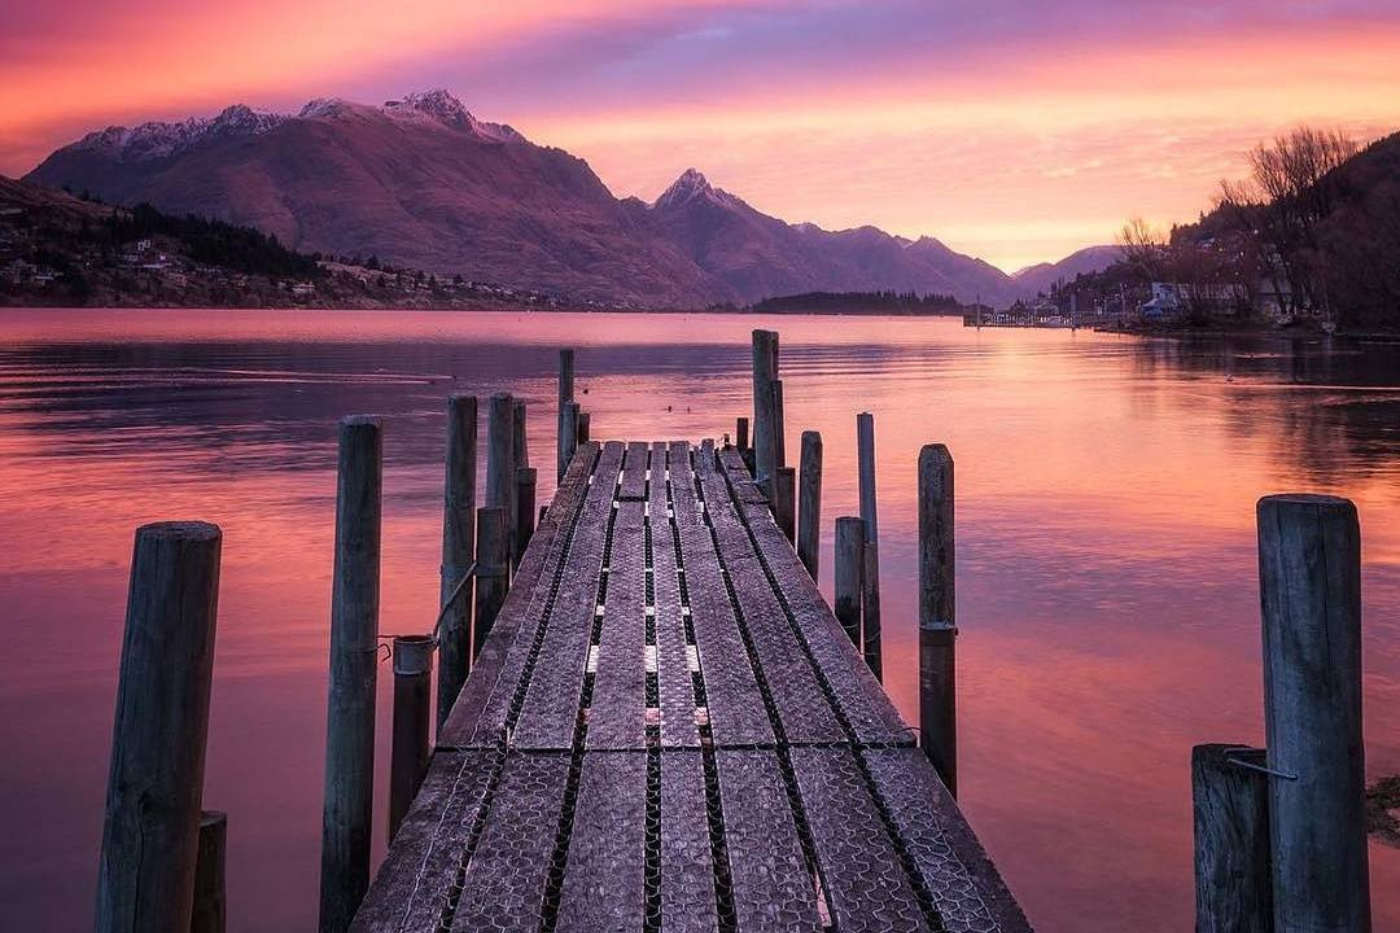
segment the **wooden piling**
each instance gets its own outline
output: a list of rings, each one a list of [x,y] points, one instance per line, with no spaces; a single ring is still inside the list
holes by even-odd
[[[488,413],[487,488],[485,501],[487,506],[502,508],[505,513],[508,554],[512,559],[516,552],[515,526],[516,464],[514,445],[514,419],[515,401],[509,393],[499,393],[491,397]]]
[[[1265,766],[1265,751],[1236,745],[1212,744],[1193,747],[1191,764],[1193,809],[1196,922],[1196,933],[1274,933],[1270,871],[1270,840],[1268,820],[1269,777],[1243,765]]]
[[[576,439],[575,449],[578,444],[589,442],[591,434],[591,415],[587,412],[579,411],[577,418]]]
[[[516,400],[512,411],[513,425],[513,443],[512,447],[517,469],[529,466],[527,426],[527,403],[522,400]]]
[[[437,700],[437,726],[442,727],[470,671],[471,655],[470,647],[473,582],[466,577],[475,558],[475,534],[477,447],[477,399],[473,396],[455,395],[448,402],[447,444],[440,597],[440,608],[448,607],[438,631],[439,642]]]
[[[797,551],[799,558],[814,580],[818,580],[820,540],[820,520],[823,452],[821,434],[816,431],[804,431],[801,436]]]
[[[771,410],[773,422],[773,434],[774,456],[777,469],[781,469],[787,465],[785,442],[785,428],[783,382],[779,379],[774,379],[771,384],[772,398]]]
[[[863,636],[867,663],[878,680],[882,678],[882,658],[878,531],[876,495],[876,476],[873,416],[869,413],[860,413],[857,418],[859,493],[861,518],[865,526],[865,561],[862,604]]]
[[[477,583],[476,612],[472,643],[472,658],[479,655],[508,591],[509,584],[508,569],[509,553],[505,510],[499,507],[491,506],[478,511],[476,579]]]
[[[537,469],[529,467],[524,467],[517,470],[516,493],[516,507],[518,544],[519,552],[516,556],[515,561],[517,567],[535,531],[537,487]]]
[[[795,539],[795,522],[796,502],[795,498],[796,470],[790,467],[779,467],[776,473],[773,488],[773,506],[774,518],[785,537],[792,543]]]
[[[569,401],[564,404],[564,416],[561,421],[560,454],[564,470],[572,460],[578,445],[581,441],[579,434],[584,419],[580,412],[580,408],[577,402]],[[562,470],[560,476],[562,482]]]
[[[863,521],[857,517],[843,517],[837,519],[835,525],[834,612],[859,653],[862,648],[861,615],[862,606],[865,542]]]
[[[746,417],[738,417],[736,427],[736,447],[741,453],[749,449],[749,440],[750,418]]]
[[[376,417],[351,417],[341,421],[330,645],[330,669],[319,922],[320,933],[340,933],[347,929],[368,887],[372,821],[376,675],[377,671],[382,478],[382,426]]]
[[[198,832],[197,861],[194,899],[189,929],[191,933],[225,933],[227,924],[226,897],[226,858],[227,814],[221,811],[204,811],[201,816]]]
[[[1362,711],[1360,535],[1356,509],[1349,500],[1328,496],[1288,495],[1261,498],[1257,507],[1264,660],[1265,704],[1268,767],[1294,777],[1271,777],[1270,809],[1272,873],[1275,926],[1278,931],[1369,931],[1370,917]]]
[[[572,456],[574,446],[578,443],[578,415],[576,411],[571,415],[566,412],[567,403],[574,401],[574,375],[575,357],[573,348],[566,348],[559,351],[560,363],[558,390],[557,456],[557,481],[562,481]]]
[[[947,448],[940,443],[922,447],[918,463],[920,744],[951,794],[957,795],[956,647],[954,463]]]
[[[757,328],[752,334],[753,395],[754,404],[753,437],[755,456],[755,468],[761,489],[771,498],[773,480],[778,466],[775,430],[774,396],[772,385],[777,378],[777,357],[778,333]]]
[[[394,683],[389,805],[388,810],[388,841],[392,842],[426,774],[430,756],[430,684],[434,642],[431,636],[401,635],[394,638],[392,648]]]
[[[213,525],[194,521],[145,525],[136,532],[123,641],[99,871],[95,929],[100,933],[185,933],[189,928],[194,898],[220,566],[221,532]]]

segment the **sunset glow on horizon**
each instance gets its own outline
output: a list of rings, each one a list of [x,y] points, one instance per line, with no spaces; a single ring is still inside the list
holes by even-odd
[[[91,0],[41,6],[0,0],[0,174],[23,175],[55,148],[103,126],[211,114],[234,102],[285,112],[323,95],[375,103],[426,87],[447,86],[481,118],[510,123],[540,145],[559,146],[587,160],[614,193],[652,199],[691,165],[765,213],[835,229],[870,224],[910,237],[926,234],[1010,270],[1111,240],[1126,217],[1138,214],[1159,225],[1190,221],[1209,206],[1220,179],[1240,175],[1252,145],[1302,122],[1341,128],[1364,142],[1400,128],[1400,6],[1376,0],[1149,2],[989,0],[932,4],[915,0],[536,0],[532,3],[411,1],[387,8],[359,0],[245,0],[197,9],[171,0],[140,0],[117,7]]]

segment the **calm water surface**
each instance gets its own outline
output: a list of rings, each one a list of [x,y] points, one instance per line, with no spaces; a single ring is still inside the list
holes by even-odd
[[[954,322],[869,319],[351,313],[43,311],[0,315],[0,827],[0,929],[73,930],[90,924],[132,529],[167,518],[205,518],[224,527],[224,562],[205,806],[230,811],[229,891],[233,930],[307,930],[315,926],[337,418],[348,413],[382,413],[387,419],[382,632],[424,631],[436,614],[444,403],[449,392],[510,390],[530,402],[530,448],[538,463],[552,458],[556,347],[578,346],[579,389],[600,438],[718,437],[749,405],[749,329],[780,328],[790,452],[801,429],[821,429],[826,444],[824,589],[830,589],[830,522],[855,510],[854,414],[876,413],[888,688],[909,719],[915,717],[915,462],[922,443],[947,441],[958,465],[961,781],[965,811],[1041,931],[1189,930],[1192,919],[1188,749],[1201,741],[1263,742],[1253,513],[1257,496],[1283,490],[1335,491],[1357,500],[1365,540],[1366,728],[1371,775],[1400,769],[1400,350],[1266,339],[1180,343],[1062,332],[964,330]],[[1400,929],[1400,852],[1372,845],[1377,929]],[[380,761],[387,761],[389,694],[381,692]],[[554,471],[541,469],[543,502]]]

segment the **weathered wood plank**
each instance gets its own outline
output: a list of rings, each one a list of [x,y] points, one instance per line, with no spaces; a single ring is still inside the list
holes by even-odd
[[[514,584],[505,601],[491,635],[477,659],[457,701],[437,737],[438,748],[493,745],[502,737],[508,713],[510,701],[525,665],[548,598],[548,585],[566,557],[567,533],[590,488],[588,480],[598,459],[599,444],[582,445],[542,522],[536,530],[532,544],[515,575]]]
[[[456,933],[473,933],[484,930],[521,931],[538,929],[543,910],[545,892],[570,763],[568,754],[516,754],[509,755],[499,787],[493,798],[487,822],[464,879],[460,900],[450,929]]]
[[[668,445],[659,443],[653,447],[652,465],[653,479],[650,489],[648,520],[652,545],[652,583],[657,675],[661,722],[661,741],[664,746],[699,746],[699,736],[695,716],[695,698],[677,566],[676,532],[668,515],[671,505],[668,495]]]
[[[789,800],[774,752],[722,750],[716,753],[723,808],[726,845],[732,870],[734,907],[738,931],[819,931],[822,927],[817,906],[816,883],[806,866]]]
[[[606,599],[599,642],[595,649],[596,667],[587,741],[588,749],[641,749],[645,747],[646,675],[646,639],[643,502],[625,500],[617,508],[609,566]],[[635,460],[629,450],[628,462]]]
[[[948,933],[1030,933],[1031,927],[952,799],[921,751],[913,748],[858,750],[867,765],[875,788]]]
[[[892,933],[922,933],[929,929],[917,895],[907,876],[850,750],[841,748],[822,749],[804,748],[790,751],[793,767],[809,823],[829,905],[838,928],[846,933],[877,931]]]
[[[516,748],[559,749],[570,747],[588,658],[607,528],[615,497],[618,472],[621,466],[623,445],[610,441],[604,448],[579,520],[570,557],[561,579],[555,605],[512,740]]]
[[[622,500],[639,500],[645,498],[649,467],[650,453],[648,445],[642,442],[632,442],[626,445],[626,453],[619,494]]]
[[[437,929],[459,870],[471,830],[479,814],[487,784],[499,753],[488,751],[440,751],[435,754],[417,796],[384,859],[377,876],[351,927],[352,933],[388,933]]]
[[[644,885],[647,756],[644,751],[586,755],[583,767],[560,901],[557,930],[561,933],[635,933],[642,930],[646,909]]]
[[[700,751],[668,750],[661,758],[661,929],[667,933],[714,933],[718,923],[713,860],[706,808],[706,795]]]

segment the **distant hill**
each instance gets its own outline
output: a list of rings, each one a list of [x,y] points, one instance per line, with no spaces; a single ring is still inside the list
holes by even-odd
[[[1027,267],[1013,273],[1011,277],[1015,283],[1020,297],[1030,298],[1043,293],[1048,294],[1057,283],[1071,281],[1078,276],[1101,272],[1122,258],[1122,249],[1116,246],[1093,246],[1078,251],[1056,263],[1043,263]]]
[[[61,191],[0,177],[0,306],[279,307],[431,307],[484,309],[555,306],[554,299],[490,284],[438,278],[427,272],[382,264],[377,257],[326,257],[295,252],[260,231],[194,215],[175,217],[143,204],[130,208],[116,207]]]
[[[584,161],[559,149],[536,145],[508,126],[477,120],[453,95],[439,89],[373,107],[340,100],[312,101],[295,116],[261,113],[237,105],[212,118],[108,128],[56,151],[26,177],[28,181],[90,192],[116,204],[148,202],[172,214],[193,213],[253,227],[302,252],[375,255],[390,263],[560,295],[567,299],[639,306],[702,307],[720,303],[748,304],[771,296],[809,292],[913,291],[1005,305],[1023,292],[1023,285],[987,263],[955,252],[933,238],[901,239],[872,227],[835,231],[773,219],[689,170],[653,204],[614,197]]]

